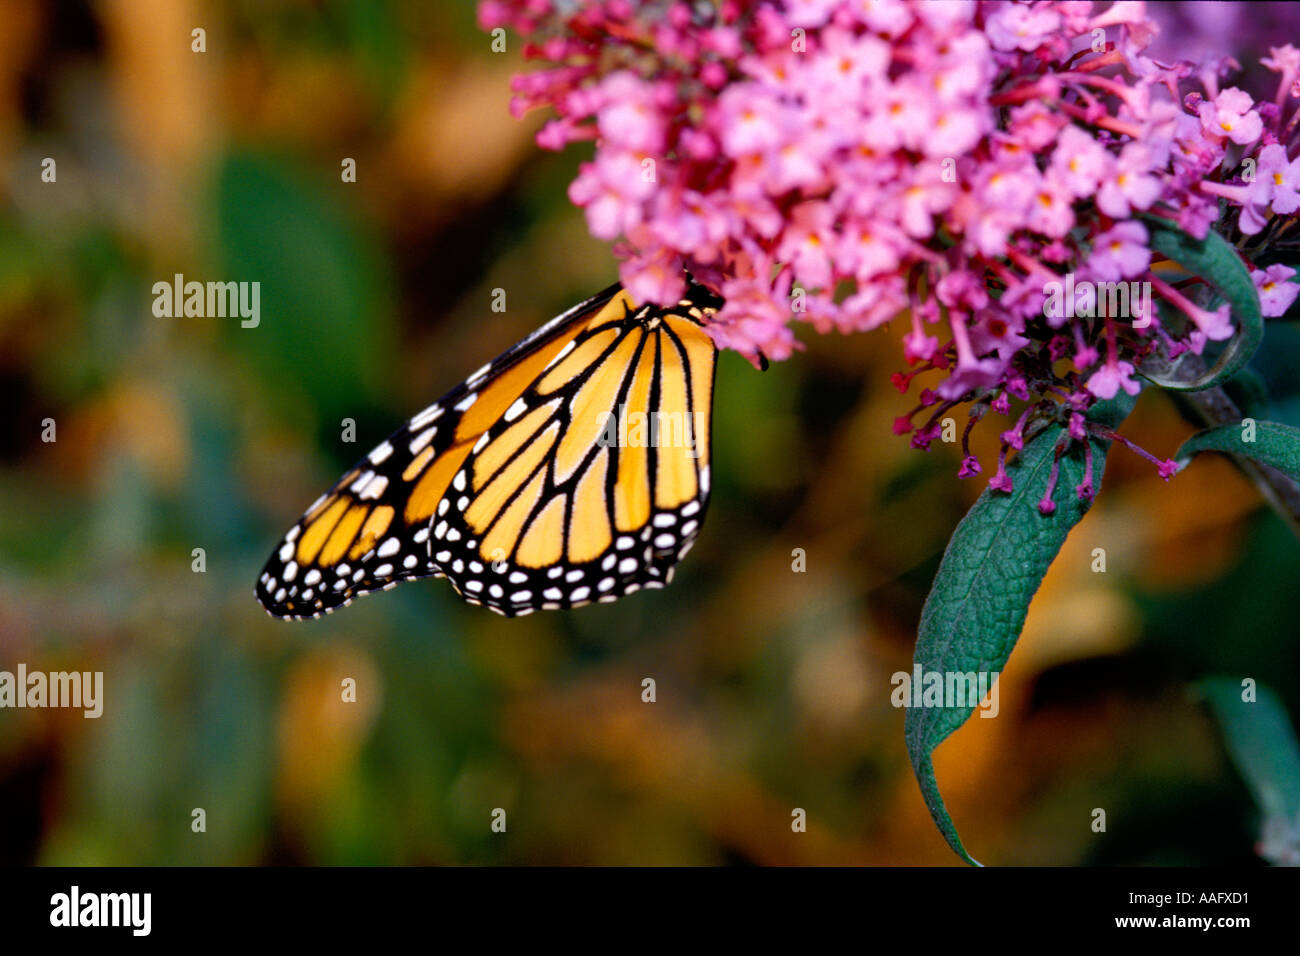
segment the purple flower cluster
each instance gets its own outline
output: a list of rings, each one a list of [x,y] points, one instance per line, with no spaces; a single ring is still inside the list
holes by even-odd
[[[685,270],[712,287],[727,301],[709,328],[719,346],[779,360],[798,347],[790,323],[804,321],[819,331],[868,331],[906,314],[903,352],[911,370],[894,378],[901,391],[921,372],[941,373],[894,429],[927,448],[951,408],[969,402],[972,424],[990,410],[1008,414],[1013,399],[1026,407],[1004,439],[993,487],[1010,489],[1004,461],[1033,423],[1052,417],[1084,437],[1084,414],[1095,400],[1139,391],[1135,369],[1156,348],[1170,358],[1234,335],[1229,307],[1198,305],[1197,279],[1175,281],[1152,250],[1147,217],[1159,217],[1200,238],[1211,228],[1253,236],[1300,208],[1300,160],[1293,158],[1300,111],[1292,111],[1300,52],[1288,43],[1262,63],[1280,76],[1275,99],[1263,102],[1224,82],[1235,63],[1156,62],[1144,53],[1158,31],[1143,3],[1121,0],[1100,11],[1089,0],[981,0],[722,0],[715,4],[613,0],[483,0],[479,9],[483,27],[509,26],[530,39],[525,55],[546,65],[515,79],[515,111],[547,106],[556,114],[537,136],[545,149],[591,139],[596,149],[569,189],[595,236],[615,241],[623,283],[639,299],[668,304],[682,295]],[[1050,287],[1068,275],[1081,284],[1146,282],[1165,309],[1126,316],[1045,310]],[[1251,270],[1266,315],[1281,315],[1300,291],[1286,265]],[[981,471],[967,450],[961,474]]]

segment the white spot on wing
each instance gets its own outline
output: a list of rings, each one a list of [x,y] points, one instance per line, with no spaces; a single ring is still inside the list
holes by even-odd
[[[375,474],[372,478],[359,493],[359,498],[363,500],[379,498],[387,488],[389,482],[387,477],[383,475]]]
[[[409,450],[412,455],[418,455],[432,440],[437,431],[436,426],[427,429],[416,436],[409,444]]]
[[[411,420],[409,428],[412,432],[419,431],[442,415],[444,410],[441,405],[434,404],[424,410]]]

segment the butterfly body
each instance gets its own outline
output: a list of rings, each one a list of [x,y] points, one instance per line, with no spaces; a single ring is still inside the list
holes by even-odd
[[[702,323],[722,303],[706,289],[694,284],[674,307],[636,306],[617,284],[558,316],[409,420],[351,469],[301,517],[268,560],[256,587],[257,598],[272,616],[294,619],[322,616],[360,596],[417,577],[446,577],[464,599],[510,616],[612,600],[642,588],[663,587],[697,535],[708,500],[711,400],[717,352]]]

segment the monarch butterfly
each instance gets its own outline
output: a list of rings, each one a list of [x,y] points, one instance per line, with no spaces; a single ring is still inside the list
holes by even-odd
[[[547,323],[415,416],[367,455],[306,511],[267,561],[254,592],[274,618],[317,618],[363,595],[416,577],[446,577],[463,599],[509,616],[615,600],[642,588],[663,588],[696,538],[709,496],[711,405],[717,350],[702,324],[723,301],[694,282],[676,307],[637,306],[617,283]]]

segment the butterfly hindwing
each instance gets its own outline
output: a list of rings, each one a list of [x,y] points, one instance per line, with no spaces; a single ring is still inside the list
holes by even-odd
[[[458,473],[430,537],[433,561],[466,599],[510,616],[616,599],[637,589],[663,587],[697,535],[708,497],[711,398],[717,351],[699,321],[719,303],[698,286],[676,308],[634,307],[625,297],[623,318],[587,327],[496,425],[486,431]]]
[[[694,541],[707,499],[710,408],[716,352],[700,321],[721,303],[699,286],[675,309],[634,308],[626,294],[614,285],[546,324],[414,417],[360,461],[290,529],[258,578],[257,597],[271,615],[284,618],[318,617],[366,593],[412,578],[447,576],[466,599],[511,615],[544,608],[574,606],[666,583],[675,564]],[[647,415],[660,411],[672,431],[666,446],[632,440],[600,419],[602,411],[617,416],[620,407]]]

